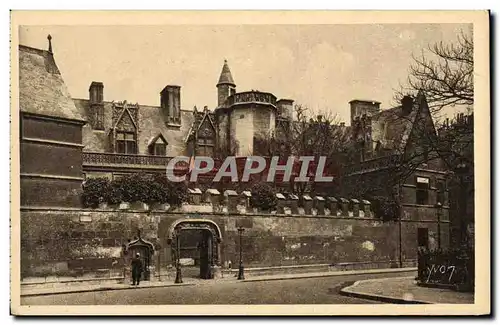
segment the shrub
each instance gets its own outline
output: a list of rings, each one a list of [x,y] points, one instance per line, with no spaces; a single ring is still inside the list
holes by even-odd
[[[122,202],[123,201],[122,190],[122,181],[123,180],[119,179],[118,180],[114,180],[110,182],[106,192],[105,194],[107,204],[118,204]]]
[[[380,196],[375,196],[370,199],[372,205],[372,209],[376,217],[378,217],[386,221],[398,220],[400,213],[400,207],[394,199],[386,197]]]
[[[167,183],[168,195],[167,194],[168,199],[167,203],[168,203],[173,206],[180,206],[184,201],[185,203],[188,199],[188,188],[186,184],[182,182],[177,183],[168,181]]]
[[[178,206],[187,201],[188,197],[188,189],[186,183],[181,183],[171,182],[164,174],[158,174],[148,180],[147,187],[147,203],[158,203],[162,204],[167,203],[172,206]]]
[[[133,174],[123,178],[119,181],[121,192],[122,200],[126,202],[149,202],[149,187],[150,181],[146,175],[142,174]]]
[[[106,193],[108,192],[109,184],[109,180],[106,178],[90,178],[84,182],[83,187],[83,195],[82,193],[83,205],[86,207],[96,208],[99,204],[106,201]]]
[[[275,208],[277,204],[276,193],[275,189],[271,186],[265,183],[260,183],[251,187],[252,196],[250,200],[251,207],[257,208],[264,211],[269,211]]]

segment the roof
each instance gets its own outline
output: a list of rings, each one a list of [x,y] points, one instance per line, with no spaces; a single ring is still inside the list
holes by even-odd
[[[362,99],[354,99],[349,102],[350,103],[361,102],[365,103],[380,104],[382,103],[379,102],[374,100]]]
[[[423,93],[420,93],[414,101],[412,110],[409,114],[405,116],[402,111],[402,106],[394,107],[390,109],[384,110],[379,113],[372,116],[372,129],[376,128],[382,131],[377,134],[373,133],[372,141],[375,143],[380,142],[382,148],[390,150],[397,150],[402,151],[405,147],[416,119],[425,100]]]
[[[217,84],[217,85],[224,84],[229,84],[235,86],[236,86],[233,79],[231,72],[227,63],[227,60],[224,60],[224,63],[219,80]]]
[[[21,111],[24,112],[48,116],[74,120],[84,121],[85,117],[80,110],[76,108],[54,59],[53,54],[47,51],[20,45],[19,48],[19,106]]]

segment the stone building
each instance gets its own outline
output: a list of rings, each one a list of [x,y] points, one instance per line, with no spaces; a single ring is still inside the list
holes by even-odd
[[[351,100],[351,145],[353,149],[352,161],[344,167],[338,191],[349,197],[388,198],[399,204],[402,208],[395,215],[387,216],[388,221],[406,220],[415,226],[402,230],[402,235],[412,238],[421,245],[433,248],[449,246],[449,222],[448,176],[447,167],[432,145],[438,140],[436,130],[424,93],[419,93],[416,98],[406,97],[402,99],[401,105],[390,109],[380,110],[378,102],[369,100]],[[439,224],[438,231],[429,231],[428,224]],[[414,255],[416,252],[403,252],[403,254]]]
[[[293,101],[286,99],[277,100],[273,94],[254,90],[243,92],[237,92],[235,83],[227,62],[225,60],[217,85],[218,104],[212,111],[206,105],[202,110],[195,107],[191,110],[183,109],[181,103],[181,87],[176,85],[167,85],[160,93],[158,106],[147,105],[122,101],[104,101],[104,84],[94,81],[89,86],[89,99],[73,99],[75,106],[89,122],[83,129],[83,168],[87,177],[105,176],[111,178],[132,172],[142,171],[146,172],[159,171],[163,172],[170,158],[176,156],[204,156],[217,157],[226,155],[247,156],[253,154],[253,140],[256,135],[273,132],[291,118]]]
[[[83,180],[82,169],[82,130],[86,117],[74,104],[67,89],[53,56],[50,35],[48,51],[33,48],[26,46],[19,46],[19,75],[20,163],[21,206],[50,207],[66,206],[71,207],[80,206],[81,185]]]
[[[293,100],[276,98],[273,94],[254,90],[239,93],[226,61],[217,84],[218,102],[214,109],[182,110],[180,85],[168,85],[161,90],[157,106],[105,100],[104,83],[91,82],[87,99],[71,98],[55,62],[49,37],[49,51],[19,46],[20,90],[21,198],[21,232],[22,268],[25,275],[74,274],[88,270],[114,270],[122,274],[127,263],[124,247],[133,243],[143,243],[148,250],[155,249],[150,265],[170,270],[181,250],[175,240],[194,229],[200,237],[197,250],[204,253],[205,266],[221,266],[230,261],[236,262],[241,249],[248,265],[256,267],[317,264],[321,266],[386,267],[399,260],[401,266],[414,264],[418,245],[433,246],[438,241],[445,247],[448,241],[448,207],[444,168],[437,159],[413,162],[411,172],[394,187],[387,188],[395,159],[405,154],[415,157],[432,155],[419,140],[436,133],[423,93],[414,100],[406,97],[401,106],[381,111],[378,101],[351,101],[352,124],[349,128],[355,161],[344,169],[339,189],[330,198],[307,197],[303,212],[233,211],[220,209],[223,204],[210,203],[210,211],[199,210],[203,205],[195,206],[193,210],[155,211],[122,210],[109,208],[83,209],[80,202],[81,185],[85,177],[105,176],[112,179],[133,172],[164,172],[170,157],[180,156],[231,154],[244,157],[254,152],[254,137],[270,132],[283,132],[292,119]],[[404,208],[398,223],[382,221],[380,216],[370,211],[370,202],[363,200],[370,185],[376,184],[381,196],[391,196],[394,189]],[[246,227],[244,245],[239,247],[239,226]],[[296,211],[296,198],[281,197],[285,201]],[[442,197],[443,208],[440,215],[435,205],[438,197]],[[329,213],[322,213],[327,202]],[[193,190],[193,196],[202,194]],[[222,202],[224,193],[219,193]]]

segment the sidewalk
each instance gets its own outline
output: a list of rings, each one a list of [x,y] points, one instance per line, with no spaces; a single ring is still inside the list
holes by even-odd
[[[414,277],[400,277],[398,278],[386,278],[356,281],[353,285],[341,289],[341,294],[354,297],[374,300],[398,304],[474,304],[474,293],[457,292],[452,290],[423,287],[417,285]]]
[[[265,281],[295,279],[325,277],[347,275],[375,274],[386,273],[398,273],[416,271],[416,268],[405,268],[395,269],[390,269],[355,270],[351,271],[339,271],[287,274],[279,274],[256,276],[246,276],[246,280],[239,280],[233,275],[226,275],[221,278],[209,280],[205,280],[193,278],[184,278],[182,283],[178,284],[174,283],[175,277],[166,278],[161,281],[145,281],[140,283],[139,288],[171,287],[178,286],[211,285],[222,283],[247,282]],[[128,278],[125,283],[118,283],[118,280],[103,280],[98,283],[92,284],[77,281],[62,283],[58,282],[39,284],[21,284],[21,296],[35,296],[96,291],[119,290],[132,289],[137,287],[130,285]]]

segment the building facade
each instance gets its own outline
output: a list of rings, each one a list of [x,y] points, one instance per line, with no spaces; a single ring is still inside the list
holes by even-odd
[[[33,48],[25,46],[19,46],[19,95],[20,129],[20,206],[45,207],[77,207],[81,206],[80,200],[81,186],[83,179],[82,161],[83,155],[82,129],[86,118],[75,106],[70,96],[53,56],[50,35],[48,51]]]
[[[164,172],[166,165],[171,158],[177,156],[199,156],[220,157],[225,155],[246,156],[253,154],[253,140],[255,136],[275,132],[276,126],[285,125],[282,121],[291,119],[293,100],[283,99],[279,100],[271,93],[256,91],[237,92],[235,83],[227,62],[225,60],[217,86],[218,104],[212,111],[206,106],[202,109],[184,110],[181,104],[181,87],[176,85],[167,85],[160,93],[159,106],[146,105],[121,101],[104,101],[104,84],[94,81],[89,86],[89,99],[73,99],[75,106],[90,121],[83,129],[83,167],[86,177],[118,177],[131,172]]]
[[[432,152],[421,139],[437,135],[424,94],[414,99],[406,97],[400,106],[387,110],[380,110],[380,102],[361,100],[351,101],[351,126],[341,126],[343,132],[349,133],[353,160],[342,169],[342,177],[330,200],[329,213],[322,212],[325,199],[314,198],[316,212],[312,212],[313,198],[309,197],[301,208],[304,212],[286,213],[219,211],[221,204],[213,203],[210,212],[190,211],[124,211],[113,209],[82,209],[80,201],[82,181],[90,177],[105,177],[113,179],[135,172],[164,172],[168,161],[175,156],[202,156],[222,157],[229,154],[244,157],[255,153],[254,138],[272,133],[286,132],[287,125],[293,122],[293,99],[279,99],[271,93],[256,91],[237,92],[236,84],[226,61],[216,86],[218,102],[212,111],[208,108],[188,110],[182,109],[181,86],[168,85],[161,90],[157,106],[105,100],[104,83],[93,81],[89,87],[89,97],[85,99],[71,98],[55,62],[49,37],[49,51],[19,46],[20,73],[21,227],[23,268],[26,274],[64,272],[80,270],[85,267],[94,270],[110,269],[117,265],[127,265],[123,247],[137,234],[133,242],[147,239],[148,252],[154,246],[157,268],[169,268],[182,253],[176,242],[182,230],[190,239],[189,246],[195,236],[186,230],[196,230],[200,236],[198,244],[187,248],[206,253],[203,258],[218,265],[237,260],[238,226],[246,227],[244,254],[251,265],[258,266],[322,263],[344,263],[388,266],[398,261],[401,266],[414,264],[418,246],[447,247],[449,240],[449,227],[446,170],[439,159],[428,159]],[[396,219],[386,221],[379,214],[370,212],[370,202],[361,200],[373,195],[397,198],[403,209]],[[400,179],[393,185],[395,175]]]

